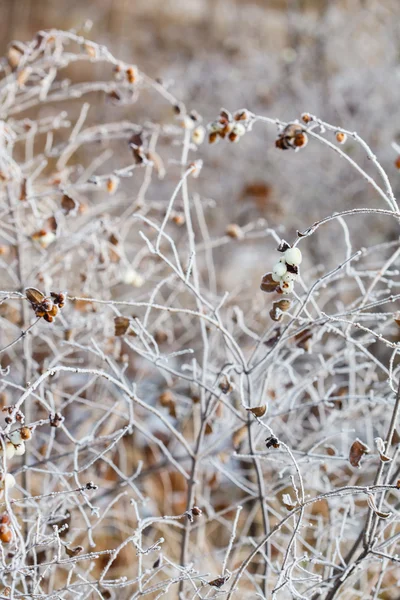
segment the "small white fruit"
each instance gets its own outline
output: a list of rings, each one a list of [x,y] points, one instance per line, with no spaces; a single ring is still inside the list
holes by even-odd
[[[200,145],[203,143],[205,136],[205,130],[203,126],[199,126],[194,129],[194,130],[192,134],[192,140],[196,145]]]
[[[274,275],[278,277],[277,281],[285,275],[287,271],[287,267],[285,263],[279,262],[274,265],[273,270],[273,272],[272,270],[274,280],[275,280]]]
[[[298,277],[295,273],[288,272],[282,277],[282,281],[289,283],[290,282],[294,282],[296,281]]]
[[[280,287],[283,292],[288,293],[288,294],[293,292],[294,288],[294,284],[293,280],[289,281],[284,281],[282,280],[280,284]]]
[[[145,282],[144,278],[138,272],[133,269],[128,269],[125,274],[124,277],[123,282],[126,284],[131,285],[138,288],[143,286]]]
[[[290,248],[286,251],[284,255],[286,263],[293,266],[299,266],[302,261],[302,254],[300,250],[296,247],[292,248]]]
[[[15,447],[11,442],[7,442],[5,445],[5,454],[7,459],[12,459],[15,454]],[[3,456],[3,447],[0,446],[0,457]]]
[[[20,431],[14,431],[9,435],[9,439],[11,443],[15,445],[19,445],[22,441]]]
[[[26,450],[24,441],[23,443],[22,441],[20,444],[15,447],[15,455],[18,456],[24,455]]]
[[[14,487],[16,483],[15,479],[13,475],[9,473],[2,475],[0,481],[0,489],[10,488]]]
[[[237,123],[233,126],[232,131],[233,133],[240,137],[244,135],[246,132],[246,128],[241,123]]]

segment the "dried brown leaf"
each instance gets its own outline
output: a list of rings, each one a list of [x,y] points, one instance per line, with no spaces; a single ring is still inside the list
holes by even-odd
[[[356,439],[351,446],[349,454],[349,458],[350,464],[354,467],[360,468],[360,462],[363,456],[369,453],[370,451],[369,447],[360,440]]]
[[[257,407],[249,408],[246,409],[246,410],[252,413],[255,417],[260,418],[265,415],[267,408],[266,404]]]

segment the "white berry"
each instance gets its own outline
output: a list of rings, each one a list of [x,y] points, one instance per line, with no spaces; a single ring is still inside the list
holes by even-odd
[[[236,123],[233,127],[232,132],[238,136],[240,137],[244,135],[246,132],[246,130],[244,126],[240,123]]]
[[[21,444],[22,440],[22,438],[20,432],[21,431],[14,431],[9,435],[9,439],[12,444],[17,445]]]
[[[9,488],[10,488],[14,487],[16,482],[14,477],[12,474],[8,473],[0,479],[0,489]]]
[[[292,293],[294,288],[294,282],[292,281],[281,281],[280,286],[281,290],[286,293]]]
[[[272,273],[279,279],[277,281],[285,275],[287,271],[287,267],[285,263],[279,262],[274,265]]]
[[[5,454],[7,459],[12,459],[15,454],[15,447],[11,442],[7,442],[5,445]],[[1,445],[0,447],[0,456],[4,455],[3,454],[3,449]]]
[[[205,131],[204,127],[200,126],[199,126],[193,131],[192,136],[192,141],[197,145],[199,145],[203,143],[205,136]]]
[[[287,283],[296,281],[298,276],[294,273],[288,272],[282,277],[282,281],[287,282]]]
[[[296,247],[292,248],[290,248],[286,251],[284,255],[286,263],[293,266],[299,266],[302,261],[302,254],[300,250]]]
[[[26,450],[24,441],[23,443],[22,441],[20,444],[15,447],[15,455],[18,456],[24,455]]]

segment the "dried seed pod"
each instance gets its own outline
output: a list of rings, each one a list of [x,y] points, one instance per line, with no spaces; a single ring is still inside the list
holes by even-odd
[[[55,305],[56,305],[61,309],[65,306],[66,297],[65,293],[61,292],[57,293],[54,292],[50,292],[50,296],[51,296]]]
[[[52,427],[59,428],[63,422],[64,420],[64,418],[60,413],[56,412],[55,414],[51,413],[49,414],[49,418],[50,426]]]
[[[233,118],[236,121],[246,121],[250,119],[250,115],[248,111],[245,109],[241,109],[234,113]]]
[[[10,519],[9,515],[5,512],[0,515],[0,524],[6,525],[10,523]]]
[[[396,160],[395,163],[396,168],[399,169],[400,169],[400,155],[399,155]]]
[[[311,115],[307,113],[303,113],[301,116],[303,122],[307,124],[313,120],[312,116]]]
[[[267,449],[269,449],[272,447],[276,449],[280,447],[280,444],[279,439],[272,435],[265,440]]]
[[[369,453],[370,451],[369,447],[360,440],[356,439],[351,446],[349,454],[349,458],[350,464],[354,467],[360,468],[360,462],[363,456]]]
[[[308,140],[307,136],[303,128],[300,124],[296,123],[292,123],[287,125],[284,129],[279,135],[275,142],[276,147],[280,149],[284,150],[292,148],[292,149],[304,147],[307,144]]]

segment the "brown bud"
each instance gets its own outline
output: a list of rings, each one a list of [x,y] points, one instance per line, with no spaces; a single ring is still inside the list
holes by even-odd
[[[304,113],[303,112],[302,117],[303,122],[307,124],[313,120],[311,115],[308,114],[308,113]]]
[[[346,142],[347,136],[345,133],[341,132],[336,132],[335,136],[338,143],[343,144]]]
[[[289,299],[285,298],[273,303],[273,307],[275,308],[279,308],[281,311],[285,312],[289,309],[291,305],[291,301]]]
[[[12,537],[12,532],[10,528],[6,525],[0,525],[0,539],[3,543],[7,544],[11,542],[13,535]]]
[[[137,79],[137,71],[135,67],[133,65],[126,70],[126,74],[128,82],[131,84],[135,83]]]
[[[225,230],[226,235],[227,235],[233,239],[242,239],[244,236],[243,232],[239,225],[232,223],[233,224],[228,224]]]
[[[395,163],[396,168],[399,169],[400,169],[400,155],[399,155],[396,160]]]
[[[210,132],[209,137],[209,144],[213,144],[218,142],[219,140],[220,135],[219,132]]]
[[[25,426],[26,427],[22,427],[20,430],[21,439],[24,441],[30,440],[32,436],[32,432],[30,428]]]

